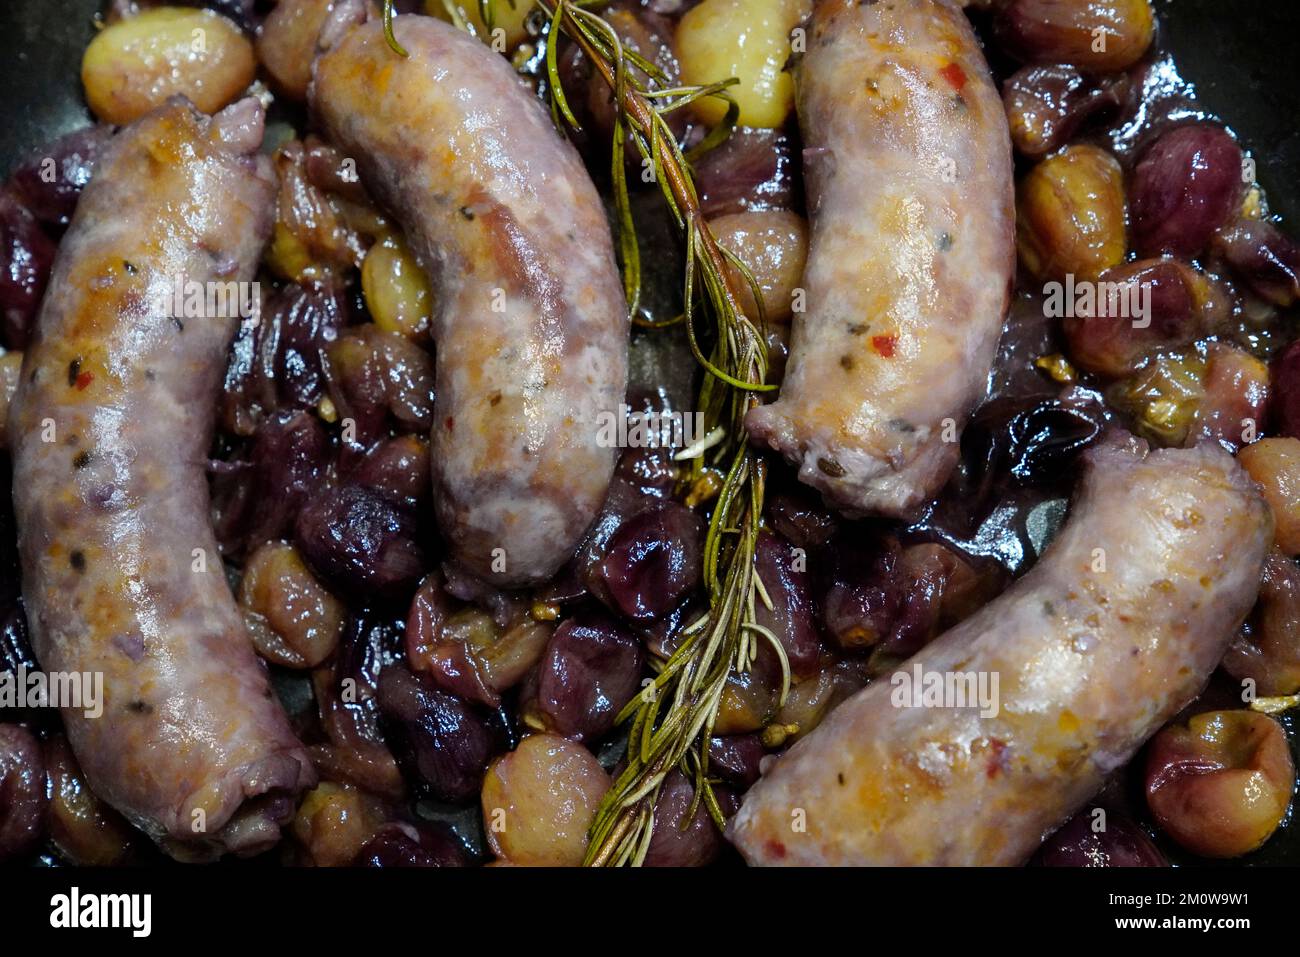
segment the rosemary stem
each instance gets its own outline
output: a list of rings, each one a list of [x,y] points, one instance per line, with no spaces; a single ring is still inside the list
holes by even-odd
[[[696,230],[704,252],[720,278],[728,304],[734,315],[744,315],[725,259],[710,229],[697,227],[696,219],[703,220],[698,199],[688,173],[677,163],[673,145],[658,136],[651,143],[674,196],[681,208],[687,211],[687,230]],[[536,0],[538,6],[551,17],[559,21],[559,26],[574,40],[595,66],[612,92],[619,89],[615,69],[597,50],[584,31],[578,28],[572,9],[564,2],[557,3],[561,15],[557,19],[554,10],[545,0]],[[644,98],[624,84],[620,106],[634,119],[642,131],[651,131],[655,125],[653,110]]]

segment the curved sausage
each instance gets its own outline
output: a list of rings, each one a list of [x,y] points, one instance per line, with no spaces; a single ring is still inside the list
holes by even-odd
[[[895,0],[865,4],[855,0],[818,0],[797,78],[797,103],[802,133],[812,238],[803,282],[807,311],[795,314],[789,362],[778,401],[752,410],[746,420],[752,439],[776,449],[799,468],[800,477],[846,513],[910,518],[940,489],[958,458],[958,431],[984,390],[1007,308],[1015,264],[1012,156],[1005,112],[967,18],[948,0]]]
[[[499,586],[544,581],[570,558],[603,503],[616,453],[598,442],[601,417],[614,414],[625,395],[630,325],[602,204],[575,150],[558,135],[547,112],[502,57],[449,24],[425,16],[396,17],[396,37],[411,56],[404,60],[387,46],[380,23],[356,25],[316,60],[310,100],[316,117],[336,146],[356,160],[364,183],[396,217],[433,282],[439,303],[432,330],[436,348],[436,404],[431,446],[437,516],[455,557],[477,575]]]
[[[102,715],[66,707],[62,714],[72,745],[94,791],[178,857],[257,852],[275,843],[300,791],[316,776],[269,685],[227,583],[210,522],[205,468],[227,348],[239,319],[179,315],[168,298],[182,282],[235,283],[251,280],[270,229],[274,187],[266,160],[253,156],[262,138],[261,104],[246,99],[210,120],[178,97],[127,127],[109,145],[63,240],[10,412],[9,431],[14,453],[14,496],[26,601],[34,651],[46,671],[103,673]]]
[[[1271,518],[1256,486],[1228,454],[1214,445],[1146,453],[1144,444],[1131,440],[1097,446],[1066,525],[1037,565],[998,599],[840,706],[818,729],[795,745],[749,793],[729,829],[732,839],[752,864],[885,865],[1006,865],[1022,863],[1051,831],[1067,820],[1142,743],[1199,693],[1255,599],[1271,532]],[[967,674],[983,681],[994,707],[958,706],[956,678]],[[913,697],[936,679],[951,676],[954,694],[945,699]]]

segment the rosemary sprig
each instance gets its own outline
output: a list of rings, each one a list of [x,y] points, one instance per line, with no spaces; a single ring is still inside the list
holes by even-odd
[[[707,150],[729,134],[738,110],[724,91],[728,83],[692,88],[667,88],[662,73],[623,46],[611,25],[573,0],[536,0],[550,16],[548,72],[553,101],[571,125],[578,126],[566,103],[555,63],[555,40],[562,30],[580,47],[612,91],[616,107],[611,161],[622,248],[636,255],[637,241],[629,210],[623,143],[630,137],[645,162],[652,163],[655,179],[686,238],[684,320],[692,350],[707,372],[698,398],[708,433],[722,435],[710,454],[692,458],[692,473],[698,478],[707,461],[728,466],[711,516],[704,551],[704,581],[709,594],[709,611],[686,626],[676,650],[660,667],[656,678],[618,717],[631,722],[626,766],[602,801],[591,830],[586,863],[594,866],[642,863],[654,831],[654,805],[666,775],[678,767],[694,778],[696,795],[721,827],[724,821],[708,776],[708,745],[729,674],[752,666],[760,636],[771,640],[789,677],[780,643],[755,622],[755,598],[762,591],[753,567],[764,494],[765,463],[748,445],[742,418],[766,386],[767,354],[759,317],[757,325],[744,314],[726,266],[731,261],[756,292],[758,287],[745,266],[719,246],[702,214],[689,163],[666,121],[666,114],[704,95],[722,96],[728,100],[727,118],[699,147]],[[701,312],[713,322],[714,340],[709,356],[703,353],[695,324]],[[639,291],[639,264],[628,270],[628,253],[624,253],[625,281],[634,315]],[[694,818],[694,805],[684,820]]]
[[[708,772],[708,745],[730,673],[749,670],[764,639],[772,645],[783,667],[783,701],[789,682],[789,667],[779,640],[755,621],[756,601],[771,604],[753,567],[765,489],[765,460],[748,445],[743,419],[768,386],[762,293],[746,266],[719,245],[702,214],[690,160],[728,137],[739,110],[724,90],[735,80],[698,87],[671,87],[656,66],[622,44],[614,27],[587,8],[607,0],[533,0],[548,18],[546,62],[553,117],[580,129],[561,87],[555,43],[562,32],[578,45],[610,89],[616,106],[611,161],[616,224],[628,306],[635,316],[640,296],[640,253],[627,182],[624,145],[630,140],[648,165],[685,237],[684,322],[692,351],[705,372],[697,401],[709,436],[704,448],[689,450],[692,479],[699,480],[709,468],[725,474],[711,514],[704,549],[703,581],[709,596],[709,610],[683,628],[677,648],[666,661],[656,663],[657,676],[618,716],[630,725],[626,766],[602,801],[590,832],[587,865],[638,865],[644,860],[655,825],[654,806],[665,777],[676,767],[694,779],[696,805],[701,801],[720,827],[724,822]],[[727,117],[689,155],[682,150],[666,120],[668,114],[703,96],[716,96],[728,101]],[[727,265],[735,267],[754,293],[760,315],[746,317]],[[391,16],[392,0],[385,0],[385,17]],[[697,807],[691,806],[685,820],[692,821]],[[697,326],[707,320],[707,336]]]

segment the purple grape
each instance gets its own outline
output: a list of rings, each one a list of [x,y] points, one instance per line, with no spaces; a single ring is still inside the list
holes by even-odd
[[[427,569],[414,514],[371,489],[349,484],[328,490],[307,502],[298,516],[295,527],[295,540],[307,563],[329,586],[362,602],[378,601],[391,602],[408,600]]]
[[[1238,206],[1244,191],[1242,150],[1225,129],[1216,125],[1200,123],[1175,128],[1159,137],[1146,149],[1133,172],[1129,188],[1131,230],[1137,255],[1145,257],[1167,253],[1193,258],[1206,248],[1216,229],[1225,224]]]
[[[411,770],[420,788],[439,800],[454,803],[465,803],[477,796],[489,761],[495,749],[494,735],[488,723],[460,698],[424,686],[404,665],[389,666],[380,674],[377,698],[379,707],[390,728],[396,751]]]
[[[564,621],[551,637],[537,671],[535,706],[550,730],[578,741],[598,739],[612,728],[617,714],[639,690],[644,658],[640,642],[606,614],[594,612]]]
[[[668,613],[699,585],[705,524],[693,511],[673,501],[663,501],[625,521],[612,536],[597,572],[598,586],[595,590],[611,608],[634,620],[652,619]]]
[[[429,822],[403,822],[389,822],[381,827],[359,852],[355,862],[356,866],[375,867],[462,867],[468,865],[469,859],[465,849],[448,829],[443,826]]]
[[[0,190],[0,311],[0,335],[6,348],[20,350],[25,348],[51,272],[56,249],[31,212],[8,190]]]
[[[40,744],[31,733],[19,725],[0,724],[0,862],[16,858],[30,850],[43,834],[47,804],[45,765]]]
[[[81,192],[90,180],[96,165],[112,137],[112,127],[97,125],[73,131],[35,152],[12,172],[9,182],[16,195],[38,220],[52,227],[65,227],[71,220]]]
[[[1107,810],[1104,818],[1095,817],[1091,808],[1082,811],[1046,840],[1036,855],[1034,863],[1050,867],[1168,867],[1167,860],[1143,830],[1130,819],[1118,812]],[[1104,830],[1096,830],[1093,823],[1104,819]]]

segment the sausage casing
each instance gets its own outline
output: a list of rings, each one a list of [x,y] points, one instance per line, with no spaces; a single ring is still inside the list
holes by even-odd
[[[778,401],[752,410],[746,421],[753,439],[780,451],[827,500],[847,513],[910,517],[937,493],[957,460],[959,430],[984,390],[1005,314],[1015,265],[1012,156],[1005,112],[966,16],[948,0],[894,0],[866,4],[853,0],[818,0],[796,77],[811,230],[803,312],[796,303],[789,362]]]
[[[1218,446],[1147,452],[1136,439],[1095,448],[1068,521],[1036,566],[995,601],[841,705],[820,727],[798,743],[751,789],[729,829],[733,840],[751,864],[840,865],[1018,865],[1100,788],[1109,773],[1127,762],[1143,742],[1199,693],[1255,599],[1271,532],[1271,517],[1247,474]],[[918,706],[903,690],[919,669],[923,676],[997,675],[996,709]]]
[[[228,345],[240,318],[183,315],[174,292],[181,283],[241,283],[252,279],[270,228],[274,187],[266,161],[254,155],[262,137],[262,110],[255,100],[243,100],[211,120],[176,98],[117,134],[84,192],[62,244],[11,408],[15,503],[24,586],[34,651],[46,671],[103,673],[103,713],[97,717],[64,707],[63,719],[76,755],[96,793],[179,857],[260,851],[279,839],[279,825],[294,812],[294,795],[316,779],[307,754],[295,737],[254,651],[231,593],[211,526],[205,468]]]
[[[493,584],[516,585],[545,580],[570,558],[602,505],[613,470],[616,449],[600,445],[601,417],[614,415],[625,395],[630,325],[603,207],[577,153],[555,130],[549,114],[503,58],[467,34],[431,17],[398,16],[395,35],[410,56],[404,59],[388,47],[378,21],[353,27],[316,60],[310,98],[315,116],[335,145],[357,161],[363,183],[398,219],[435,288],[436,399],[431,448],[437,516],[454,558]]]

